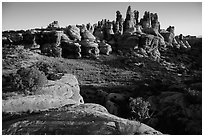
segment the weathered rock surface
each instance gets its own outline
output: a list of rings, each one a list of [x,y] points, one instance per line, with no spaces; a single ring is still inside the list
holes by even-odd
[[[68,34],[72,40],[81,40],[80,31],[80,29],[75,26],[71,25],[73,26],[69,25],[65,30],[66,34]]]
[[[71,56],[75,56],[73,57],[80,58],[81,56],[81,45],[78,43],[70,40],[70,41],[65,42],[61,42],[61,45],[60,45],[62,49],[62,57],[67,58],[65,57]]]
[[[31,96],[22,96],[20,95],[11,97],[6,100],[2,100],[2,112],[9,113],[14,113],[29,112],[27,111],[33,112],[47,110],[51,108],[56,108],[69,104],[79,104],[84,103],[82,98],[79,92],[80,91],[78,83],[76,77],[70,74],[67,74],[64,76],[59,80],[55,81],[49,81],[48,84],[44,87],[38,92]]]
[[[107,55],[109,55],[110,51],[111,53],[112,51],[111,45],[108,44],[104,42],[100,42],[99,45],[100,54],[101,53]]]
[[[164,38],[165,41],[172,44],[174,38],[174,34],[170,32],[161,32],[161,34]]]
[[[64,42],[69,42],[70,40],[68,36],[66,34],[62,33],[61,36],[61,43]]]
[[[81,44],[82,54],[86,56],[99,56],[99,52],[100,52],[98,48],[98,44],[92,41],[90,41],[87,39],[85,40],[83,40],[79,43]]]
[[[157,135],[161,133],[146,125],[136,121],[132,121],[125,119],[109,114],[105,108],[99,105],[95,104],[80,104],[82,105],[67,106],[54,110],[55,111],[44,112],[30,116],[18,119],[18,121],[14,120],[7,122],[3,122],[3,135],[23,135],[27,134],[32,135],[43,135],[47,134],[54,135],[117,135],[121,134],[125,135],[142,134],[148,134]]]
[[[104,33],[101,28],[97,27],[96,27],[93,33],[93,34],[96,38],[98,40],[103,40],[104,38]]]
[[[135,30],[135,25],[136,21],[134,17],[134,14],[131,8],[131,6],[129,6],[126,13],[126,17],[123,25],[124,29],[124,33],[127,34],[132,34]]]
[[[81,36],[82,34],[82,39],[88,39],[90,41],[94,41],[96,38],[95,37],[90,31],[86,30],[83,32],[82,32]]]
[[[54,21],[48,25],[47,28],[49,29],[53,29],[60,28],[59,23],[58,25],[58,21]]]

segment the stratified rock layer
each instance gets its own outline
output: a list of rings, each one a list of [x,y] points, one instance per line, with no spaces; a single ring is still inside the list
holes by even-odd
[[[6,135],[6,134],[13,135],[13,134],[18,135],[23,135],[27,134],[32,135],[43,135],[47,134],[58,135],[97,135],[113,135],[124,134],[128,135],[135,134],[161,134],[161,133],[146,125],[136,121],[132,121],[118,117],[108,113],[106,109],[103,106],[95,104],[82,104],[80,105],[68,106],[60,108],[56,110],[48,112],[43,112],[43,113],[30,116],[22,118],[17,121],[11,121],[3,123],[3,134]]]

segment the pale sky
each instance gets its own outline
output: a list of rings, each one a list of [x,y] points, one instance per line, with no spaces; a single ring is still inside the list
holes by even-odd
[[[137,10],[141,13],[139,18],[143,17],[144,11],[149,11],[158,14],[161,28],[166,29],[170,25],[175,26],[175,31],[176,35],[181,33],[185,35],[202,35],[202,2],[80,2],[76,3],[70,2],[23,2],[2,2],[2,30],[12,30],[27,29],[45,27],[54,20],[59,21],[59,26],[64,27],[70,25],[91,23],[92,24],[96,23],[102,19],[115,20],[117,10],[121,11],[124,19],[126,15],[127,6],[128,8],[129,4],[132,8],[132,10]]]

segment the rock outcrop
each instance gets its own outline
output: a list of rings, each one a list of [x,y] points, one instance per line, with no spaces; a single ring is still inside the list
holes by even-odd
[[[192,48],[191,47],[187,40],[184,40],[183,36],[181,33],[179,36],[174,39],[177,40],[178,44],[179,46],[180,44],[179,48],[180,46],[180,49],[184,50],[188,50]]]
[[[60,28],[58,21],[54,21],[48,25],[47,28],[50,29],[55,29]]]
[[[99,43],[99,49],[101,54],[109,55],[111,53],[109,52],[113,52],[112,51],[111,45],[108,44],[103,41]]]
[[[103,40],[104,38],[104,33],[102,29],[103,28],[101,28],[97,26],[98,27],[95,27],[93,34],[96,38],[96,40]]]
[[[29,49],[35,48],[36,44],[37,46],[35,39],[35,33],[32,31],[28,31],[24,33],[23,36],[23,43],[25,48],[31,48]]]
[[[40,37],[40,43],[39,41],[41,53],[46,54],[48,56],[61,57],[61,50],[62,50],[60,46],[61,40],[61,36],[63,32],[61,31],[45,31],[37,35]]]
[[[125,119],[109,114],[105,108],[99,105],[95,104],[82,104],[80,105],[66,106],[53,110],[46,112],[42,112],[41,114],[37,114],[19,119],[18,121],[11,121],[3,123],[3,135],[23,135],[27,134],[32,135],[43,135],[47,134],[56,135],[125,135],[144,134],[148,134],[157,135],[161,134],[161,133],[146,125],[142,123]]]
[[[94,47],[90,45],[95,45],[99,43],[105,39],[106,43],[112,46],[113,52],[123,49],[133,48],[132,50],[137,46],[141,47],[140,43],[145,43],[141,40],[143,40],[143,35],[154,35],[155,37],[159,37],[159,48],[158,53],[160,49],[165,50],[170,47],[171,47],[187,51],[191,48],[190,44],[180,36],[175,38],[174,26],[170,26],[165,30],[160,29],[160,25],[159,18],[157,13],[152,13],[148,11],[145,11],[143,17],[139,19],[139,11],[135,10],[132,10],[131,6],[128,7],[126,14],[125,20],[124,20],[120,11],[116,12],[116,21],[111,21],[104,19],[93,25],[89,23],[80,25],[70,25],[65,28],[60,28],[57,20],[51,23],[50,23],[46,29],[36,29],[31,33],[20,31],[19,32],[23,34],[23,40],[14,40],[10,37],[11,41],[9,42],[7,35],[4,37],[3,42],[4,45],[11,43],[17,43],[21,41],[26,47],[30,48],[34,47],[36,48],[39,44],[42,53],[45,53],[49,56],[59,57],[63,54],[64,57],[68,57],[70,52],[74,51],[73,58],[79,58],[84,56],[80,54],[80,50],[86,54],[89,52],[91,53],[89,49],[84,50],[79,48],[78,44],[82,45],[82,47]],[[52,33],[61,31],[65,34],[60,34],[63,45],[68,45],[62,47],[71,47],[67,49],[63,49],[59,46],[61,42],[51,42],[54,40],[60,41],[59,36],[48,36],[48,37],[43,33]],[[93,49],[98,52],[92,53],[97,56],[99,49]],[[129,39],[125,42],[121,41],[122,38]],[[50,38],[47,41],[45,37]],[[74,50],[70,50],[73,46]],[[66,42],[70,40],[72,42]],[[138,52],[141,49],[137,49]],[[83,46],[88,45],[90,46]],[[103,51],[100,52],[103,53]]]
[[[98,44],[92,41],[89,41],[88,39],[84,39],[86,40],[83,40],[80,42],[81,46],[82,54],[84,56],[91,57],[95,57],[99,56],[99,52],[100,52],[98,48]]]
[[[123,25],[124,30],[123,28],[124,34],[132,34],[135,30],[135,21],[134,14],[131,8],[131,6],[129,6],[126,13],[126,17]]]
[[[81,45],[78,43],[73,41],[69,41],[67,42],[61,42],[61,45],[60,45],[62,49],[62,57],[65,58],[72,57],[77,58],[81,58]]]
[[[88,39],[90,41],[95,41],[96,38],[95,37],[90,31],[86,30],[85,30],[81,33],[82,37],[82,40]]]
[[[19,45],[23,43],[23,35],[22,34],[24,33],[18,32],[12,32],[10,33],[3,33],[2,36],[2,45],[10,45],[8,44],[12,45],[10,44],[15,45]]]
[[[56,108],[69,104],[79,104],[84,103],[82,98],[79,92],[80,91],[78,83],[76,77],[70,74],[67,74],[60,79],[61,80],[53,81],[48,80],[48,84],[39,91],[34,94],[36,95],[20,96],[22,95],[13,96],[7,99],[2,101],[2,112],[5,113],[16,113],[31,112],[35,112],[47,110],[51,108]]]
[[[161,32],[161,34],[164,38],[164,40],[170,44],[172,47],[173,45],[172,46],[174,38],[175,37],[174,30],[175,29],[174,26],[169,26],[166,30],[166,31]]]
[[[65,30],[65,34],[66,34],[73,40],[79,40],[80,41],[81,40],[80,29],[77,27],[73,25],[71,26],[70,24]]]
[[[124,23],[122,16],[122,15],[119,10],[118,12],[117,10],[116,14],[116,18],[115,31],[116,35],[117,33],[122,34],[123,32],[123,21]]]

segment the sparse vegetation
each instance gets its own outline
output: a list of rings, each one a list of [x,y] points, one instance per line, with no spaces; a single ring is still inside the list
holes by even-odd
[[[35,62],[37,63],[33,66],[36,66],[39,70],[44,72],[45,74],[46,75],[47,75],[51,73],[66,73],[66,69],[62,63],[54,61],[49,61],[45,60],[47,61],[41,61]]]
[[[34,67],[30,67],[32,68],[22,68],[18,70],[16,74],[11,74],[11,81],[12,87],[18,91],[19,92],[21,92],[26,95],[32,94],[36,91],[40,90],[47,82],[47,78],[45,77],[44,73],[43,73],[36,68]]]
[[[138,98],[130,98],[129,109],[130,107],[131,113],[131,117],[132,115],[131,119],[133,119],[137,120],[141,122],[146,119],[151,117],[149,115],[149,111],[150,103],[147,101],[143,101],[145,100],[141,97],[136,97]]]

